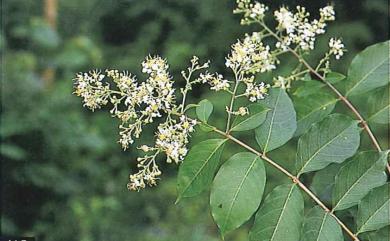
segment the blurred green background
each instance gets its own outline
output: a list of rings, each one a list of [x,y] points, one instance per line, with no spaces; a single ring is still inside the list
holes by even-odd
[[[164,173],[158,186],[137,193],[127,191],[126,186],[129,174],[135,170],[135,159],[138,154],[135,147],[123,153],[117,141],[118,137],[117,122],[105,111],[90,112],[82,108],[80,99],[72,94],[72,80],[77,72],[97,68],[117,68],[139,74],[141,61],[148,54],[159,54],[168,59],[171,71],[179,87],[183,85],[179,70],[186,68],[191,57],[196,54],[202,60],[212,60],[212,70],[224,73],[224,57],[229,51],[229,46],[245,33],[257,28],[239,26],[239,17],[232,14],[235,3],[230,0],[5,0],[2,3],[2,29],[0,37],[2,76],[1,144],[2,178],[2,210],[1,224],[2,234],[35,236],[42,240],[116,241],[120,240],[139,241],[208,241],[219,240],[218,230],[213,223],[208,207],[208,197],[206,193],[196,198],[184,200],[175,206],[177,166],[162,164]],[[337,19],[318,43],[319,48],[312,55],[312,60],[318,60],[326,50],[326,41],[332,36],[341,36],[348,50],[345,57],[334,68],[344,74],[353,56],[367,46],[388,39],[387,13],[388,5],[386,0],[334,0]],[[196,102],[201,98],[208,98],[217,106],[213,121],[218,125],[223,123],[226,97],[199,86],[190,96],[191,102]],[[269,1],[262,1],[273,9],[282,4],[293,7],[299,3],[315,13],[329,1]],[[290,168],[294,156],[295,140],[276,152],[282,164]],[[269,167],[267,189],[288,180]],[[248,225],[228,235],[225,240],[246,240]],[[379,126],[376,130],[382,145],[386,145],[386,128]],[[198,131],[192,140],[192,145],[207,134]],[[243,139],[253,143],[252,135],[242,135]],[[152,137],[152,130],[147,130],[143,135]],[[234,146],[225,156],[237,151]]]

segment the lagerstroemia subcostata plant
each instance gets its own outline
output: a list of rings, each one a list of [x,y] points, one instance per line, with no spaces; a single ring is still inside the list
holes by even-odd
[[[368,237],[378,237],[386,232],[377,230],[389,225],[390,185],[387,181],[386,171],[388,151],[382,151],[368,123],[388,124],[389,120],[388,86],[389,42],[376,44],[369,47],[355,57],[346,76],[330,70],[330,62],[341,58],[345,52],[344,44],[337,38],[329,38],[329,49],[321,60],[314,64],[305,60],[315,47],[317,37],[325,33],[326,26],[335,19],[334,9],[330,5],[320,9],[319,19],[313,19],[304,7],[298,6],[294,11],[282,6],[272,13],[264,4],[247,0],[238,0],[235,12],[243,15],[241,23],[245,25],[256,24],[259,28],[258,32],[249,33],[232,45],[226,60],[226,66],[234,78],[230,79],[218,73],[212,73],[207,70],[210,64],[193,57],[188,68],[181,73],[186,85],[177,92],[166,60],[158,56],[147,56],[142,65],[142,71],[148,77],[142,82],[130,73],[116,70],[96,71],[77,74],[75,81],[75,94],[83,98],[84,107],[94,110],[110,104],[110,114],[119,120],[119,142],[125,150],[141,135],[144,128],[154,122],[159,122],[152,145],[143,144],[137,147],[146,154],[137,159],[138,172],[130,175],[128,189],[137,191],[148,186],[156,185],[161,173],[156,157],[160,155],[166,156],[166,162],[180,164],[178,179],[178,199],[195,196],[211,187],[210,204],[213,217],[223,235],[239,227],[256,213],[253,226],[249,234],[249,240],[297,241],[302,240],[344,240],[342,229],[351,240],[362,240]],[[195,85],[207,84],[213,92],[226,92],[231,95],[230,102],[226,108],[226,129],[219,129],[208,122],[214,108],[210,101],[203,100],[197,104],[187,104],[186,97]],[[298,138],[294,173],[289,171],[267,156],[268,152],[277,149],[294,137]],[[264,161],[291,178],[291,183],[277,186],[262,200],[266,177]],[[288,75],[276,75],[269,83],[260,82],[257,76],[277,69],[285,55],[295,56],[297,64]],[[197,125],[204,131],[217,132],[222,138],[202,141],[188,150],[188,143]],[[357,206],[359,211],[354,216],[357,224],[350,228],[336,216],[335,212]],[[234,155],[220,165],[224,145],[228,140],[247,150]],[[367,99],[373,110],[359,112],[348,97],[367,94],[371,97]],[[251,146],[233,135],[244,131],[253,132],[259,146]],[[367,134],[373,145],[373,150],[359,152],[361,129]],[[332,112],[337,102],[344,104],[354,117]],[[311,198],[315,205],[305,216],[303,194]],[[315,172],[310,188],[302,180],[302,174]],[[331,208],[320,201],[327,189],[331,196]],[[247,99],[248,106],[237,106],[236,99]],[[187,113],[195,107],[196,118]],[[265,14],[272,16],[273,20],[265,21]],[[324,176],[333,180],[323,180]]]

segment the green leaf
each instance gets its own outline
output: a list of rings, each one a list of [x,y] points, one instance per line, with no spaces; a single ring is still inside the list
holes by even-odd
[[[199,104],[187,104],[189,105],[185,106],[184,111],[185,112],[190,109],[195,108],[199,106]]]
[[[206,99],[200,101],[198,106],[196,108],[196,114],[199,120],[203,122],[207,122],[213,110],[213,106],[211,102]]]
[[[365,236],[368,236],[368,241],[389,241],[390,239],[390,226],[387,226],[375,232],[364,233]]]
[[[0,154],[5,157],[15,160],[21,160],[27,157],[27,153],[24,149],[19,147],[19,146],[11,144],[2,143],[0,147]]]
[[[325,212],[322,208],[318,206],[314,206],[307,215],[304,220],[303,231],[303,241],[342,241],[344,240],[341,228],[337,222],[334,217],[331,216],[329,212]]]
[[[285,90],[281,88],[272,88],[270,92],[266,99],[260,103],[271,110],[267,114],[266,119],[263,124],[258,127],[255,131],[256,140],[264,152],[270,151],[283,145],[292,138],[294,133],[296,129],[296,114],[291,100]]]
[[[388,152],[365,151],[358,154],[342,167],[336,177],[332,200],[334,210],[342,210],[355,205],[373,188],[383,185],[386,181],[387,177],[385,171],[385,167],[386,165]]]
[[[260,208],[256,215],[254,223],[249,235],[249,241],[255,241],[263,240],[272,241],[299,241],[303,217],[304,201],[299,189],[295,184],[287,184],[278,186],[266,196],[264,203]]]
[[[370,109],[368,116],[367,121],[376,123],[381,124],[388,124],[390,119],[390,111],[389,90],[388,85],[387,88],[380,88],[371,94],[367,101]]]
[[[222,147],[226,140],[224,139],[211,139],[201,142],[193,147],[192,147],[180,166],[178,174],[178,193],[179,195],[178,200],[182,197],[191,197],[199,194],[210,186],[215,173],[218,167],[222,151]]]
[[[325,79],[329,82],[333,84],[337,83],[342,80],[346,78],[346,76],[340,73],[336,72],[329,72],[328,74],[327,72]]]
[[[319,81],[315,80],[310,80],[312,81],[306,82],[301,86],[296,89],[294,93],[294,96],[301,97],[303,97],[318,93],[321,88],[325,86],[325,84]]]
[[[386,85],[389,81],[389,74],[388,70],[389,66],[389,41],[380,43],[370,46],[356,56],[353,60],[348,71],[348,76],[346,90],[347,90],[346,95],[349,96],[361,94],[382,86]]]
[[[331,196],[335,181],[335,178],[340,169],[341,165],[339,164],[330,164],[330,165],[316,172],[315,172],[310,188],[320,199],[321,200],[326,203],[331,203]]]
[[[266,115],[269,110],[269,109],[259,104],[252,104],[248,106],[249,114],[250,115],[241,116],[237,116],[234,121],[233,124],[231,131],[245,131],[255,129],[265,121]]]
[[[221,167],[214,180],[211,191],[210,202],[213,217],[217,224],[223,236],[228,231],[234,230],[248,220],[258,208],[262,199],[262,197],[266,180],[266,175],[263,161],[257,155],[247,152],[243,152],[234,155],[226,162]]]
[[[332,95],[325,92],[321,92],[313,95],[297,98],[298,97],[293,98],[294,106],[297,113],[297,128],[293,136],[299,136],[304,133],[310,128],[313,123],[320,121],[330,114],[333,110],[337,101],[337,99]]]
[[[198,125],[202,131],[206,132],[210,132],[213,131],[214,127],[211,127],[213,126],[206,124],[208,123],[201,123],[203,122],[199,123]]]
[[[354,155],[359,146],[360,140],[360,136],[358,124],[358,121],[354,120],[347,116],[340,114],[332,114],[319,123],[315,123],[306,134],[301,137],[298,142],[298,146],[296,158],[296,168],[298,176],[304,173],[321,169],[332,163],[341,163],[346,159]]]
[[[387,225],[390,225],[390,183],[386,183],[385,185],[376,188],[370,191],[362,200],[359,204],[358,208],[357,221],[357,228],[359,233],[370,231],[377,230]]]

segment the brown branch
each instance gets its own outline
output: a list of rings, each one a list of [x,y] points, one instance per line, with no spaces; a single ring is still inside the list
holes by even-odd
[[[355,241],[360,241],[358,237],[332,212],[321,200],[300,181],[298,177],[295,176],[278,164],[264,154],[260,152],[231,135],[220,130],[216,128],[212,129],[217,133],[223,136],[241,146],[255,154],[260,157],[265,161],[283,173],[291,179],[293,183],[297,184],[306,194],[310,197],[327,213],[332,216],[347,234]]]
[[[376,138],[365,120],[361,115],[359,112],[347,98],[335,87],[329,82],[313,68],[293,49],[289,47],[288,46],[288,51],[292,53],[301,63],[305,65],[310,72],[311,72],[330,88],[338,97],[354,114],[362,125],[364,130],[366,131],[374,146],[380,153],[381,149],[381,148]],[[265,23],[261,22],[258,23],[275,38],[279,41],[282,41],[279,36],[272,31]],[[390,165],[387,161],[387,170],[390,175]]]
[[[376,138],[365,120],[361,115],[359,112],[347,98],[336,88],[321,75],[316,71],[302,58],[301,58],[297,52],[290,48],[289,49],[289,50],[294,56],[298,58],[300,62],[304,64],[309,70],[332,90],[339,98],[354,114],[362,125],[364,130],[366,131],[374,146],[379,152],[382,151],[382,150]],[[390,165],[388,162],[387,164],[387,169],[390,175]]]

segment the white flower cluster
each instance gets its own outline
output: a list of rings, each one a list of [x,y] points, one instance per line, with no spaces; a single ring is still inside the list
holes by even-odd
[[[130,181],[127,186],[129,190],[138,190],[145,187],[147,185],[151,186],[156,185],[156,181],[161,174],[155,159],[160,152],[165,153],[167,158],[165,162],[170,163],[175,162],[176,164],[182,161],[188,152],[187,145],[189,141],[190,133],[194,131],[194,127],[197,123],[196,120],[192,120],[181,114],[179,122],[175,120],[168,118],[167,121],[159,125],[156,134],[155,146],[151,147],[144,145],[138,148],[147,153],[150,152],[154,152],[154,155],[146,155],[137,159],[138,161],[138,166],[140,169],[138,173],[130,175]]]
[[[176,123],[176,121],[172,119],[171,123],[165,123],[161,124],[158,128],[156,144],[156,148],[157,148],[165,152],[167,156],[167,162],[169,163],[173,162],[178,163],[183,160],[188,151],[187,147],[186,147],[190,133],[194,131],[194,127],[197,123],[196,120],[191,120],[184,115],[180,116],[180,122]]]
[[[130,181],[127,187],[132,190],[138,190],[148,185],[155,185],[158,178],[161,173],[156,162],[156,157],[160,152],[166,155],[168,163],[174,162],[177,163],[183,160],[188,151],[186,146],[189,140],[190,133],[193,132],[197,121],[188,119],[183,113],[178,111],[178,107],[175,100],[175,92],[172,79],[168,72],[168,65],[165,59],[157,56],[154,57],[148,56],[142,64],[142,72],[148,75],[146,81],[142,82],[138,82],[134,76],[127,72],[120,72],[117,70],[106,70],[105,75],[98,71],[77,74],[75,81],[75,94],[83,98],[84,105],[92,110],[99,108],[109,103],[113,106],[110,111],[112,115],[120,120],[120,138],[119,142],[123,149],[127,149],[134,141],[133,138],[138,138],[140,135],[144,126],[153,122],[156,117],[161,117],[164,113],[167,116],[165,122],[159,125],[156,134],[156,139],[153,147],[149,147],[144,145],[139,148],[147,154],[137,159],[139,171],[137,173],[130,175]],[[191,60],[192,66],[188,69],[191,73],[196,70],[208,67],[208,63],[199,66],[197,56]],[[106,76],[113,83],[116,88],[110,88],[110,84],[105,80]],[[181,115],[178,121],[172,116]],[[216,79],[221,79],[222,77],[216,75]],[[185,77],[189,80],[190,75]]]
[[[325,7],[320,9],[320,15],[321,19],[323,19],[325,21],[334,21],[335,19],[335,14],[334,7],[330,5],[329,5]]]
[[[265,13],[268,9],[268,7],[263,4],[259,3],[260,2],[251,3],[251,0],[237,0],[237,7],[234,11],[234,13],[243,13],[244,17],[241,22],[243,24],[249,24],[253,22],[260,21],[264,18],[265,14]]]
[[[137,191],[141,189],[146,187],[146,184],[150,186],[156,185],[156,181],[161,174],[161,172],[157,164],[155,159],[156,157],[159,153],[157,150],[153,155],[146,155],[137,159],[138,163],[138,165],[137,165],[140,169],[137,173],[133,174],[132,173],[129,177],[130,181],[127,185],[128,190],[135,190]],[[143,147],[139,148],[145,151],[150,151],[151,149],[150,148],[146,146],[141,146]]]
[[[282,76],[278,76],[273,79],[274,84],[273,87],[279,87],[284,89],[288,89],[291,88],[291,82],[294,80],[296,80],[301,77],[295,78],[292,76],[286,78]]]
[[[262,82],[258,84],[252,83],[248,83],[247,86],[245,93],[246,96],[249,97],[249,101],[254,102],[258,100],[264,99],[268,91],[268,88],[271,86],[264,84],[266,83]]]
[[[127,108],[123,111],[119,111],[115,105],[112,111],[113,115],[118,117],[122,120],[120,136],[121,136],[120,142],[125,150],[128,146],[128,145],[133,143],[133,137],[138,138],[142,130],[142,125],[152,123],[155,117],[161,117],[162,112],[167,113],[176,107],[175,102],[173,83],[172,79],[167,71],[168,65],[165,60],[160,57],[152,57],[148,56],[142,64],[142,72],[146,73],[149,75],[148,79],[140,84],[133,82],[134,87],[130,88],[130,92],[126,92],[126,95],[124,103]],[[115,82],[119,82],[115,76],[112,76]],[[123,117],[131,116],[130,122],[127,118],[123,118]],[[117,86],[121,86],[118,83]]]
[[[274,16],[278,23],[277,29],[281,32],[286,34],[279,37],[283,40],[278,42],[275,46],[285,51],[292,44],[298,45],[300,49],[305,50],[313,50],[316,38],[319,35],[325,33],[325,29],[327,22],[335,20],[335,14],[334,10],[332,6],[327,6],[320,9],[320,19],[309,20],[310,15],[303,6],[297,6],[297,11],[294,13],[290,11],[285,7],[282,7],[278,10],[274,12]]]
[[[255,32],[250,35],[246,34],[245,38],[241,41],[242,40],[238,40],[234,45],[233,43],[231,53],[226,59],[226,66],[231,69],[235,72],[252,73],[252,74],[260,72],[262,73],[268,71],[272,70],[276,68],[277,60],[272,54],[268,45],[264,46],[261,40],[262,40],[261,33]]]
[[[101,81],[104,79],[105,75],[101,74],[100,71],[95,70],[87,73],[80,73],[76,75],[75,81],[75,94],[83,98],[83,106],[84,106],[92,110],[92,111],[108,103],[109,95],[109,84],[105,84]]]
[[[329,53],[335,56],[336,59],[340,59],[343,55],[345,50],[345,46],[344,45],[340,39],[331,38],[329,42],[329,46],[330,50]]]
[[[207,83],[212,87],[209,89],[217,91],[223,90],[227,90],[230,88],[230,84],[228,80],[224,79],[222,75],[217,73],[213,74],[211,74],[207,72],[200,74],[198,79],[197,80],[202,83]]]
[[[143,72],[149,75],[148,79],[144,82],[138,83],[135,77],[126,72],[120,72],[117,70],[106,70],[106,75],[96,71],[85,73],[81,73],[76,76],[75,94],[83,98],[85,106],[93,110],[107,104],[109,100],[113,106],[110,112],[121,121],[120,130],[120,143],[125,150],[129,145],[133,143],[133,137],[138,138],[142,130],[142,126],[152,122],[155,117],[161,117],[161,113],[168,113],[171,109],[176,107],[174,93],[173,82],[168,72],[168,65],[165,60],[160,57],[149,57],[142,63],[143,68]],[[106,76],[111,78],[119,90],[112,90],[108,83],[104,83],[103,80]]]
[[[249,111],[247,107],[239,107],[238,111],[234,112],[233,114],[235,115],[244,116],[250,113],[249,112]]]

